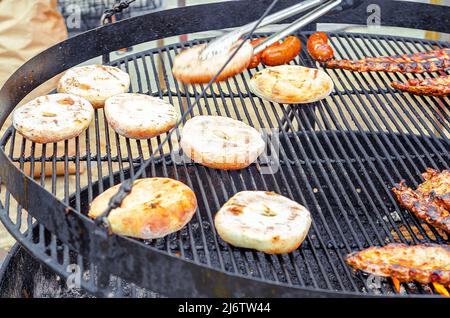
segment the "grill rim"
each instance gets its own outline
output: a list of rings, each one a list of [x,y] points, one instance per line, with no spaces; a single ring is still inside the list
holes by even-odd
[[[0,161],[1,163],[0,168],[0,172],[5,173],[6,178],[3,179],[9,178],[22,180],[23,184],[30,184],[32,188],[26,187],[21,188],[16,185],[19,189],[16,189],[16,196],[12,196],[16,198],[18,192],[20,193],[19,198],[21,198],[23,189],[27,190],[31,189],[37,193],[43,188],[34,180],[28,177],[23,173],[23,171],[18,168],[11,162],[3,149],[2,150],[0,156]],[[52,196],[50,197],[63,205],[67,208],[67,204],[59,200],[48,191],[45,189],[43,190]],[[226,275],[233,275],[237,276],[236,274],[228,273],[230,272],[225,272]],[[12,173],[7,169],[13,169],[17,170]],[[369,296],[361,293],[357,293],[358,296],[364,295],[365,296]],[[155,250],[159,255],[161,252],[160,250]],[[194,263],[197,266],[202,266],[202,264]],[[277,284],[276,282],[272,282],[269,284]],[[440,41],[445,45],[448,43]],[[26,194],[33,197],[35,197],[31,194]],[[5,118],[2,118],[2,122],[4,122]],[[95,253],[95,248],[91,253]],[[77,214],[79,214],[75,211],[71,211]],[[293,287],[288,285],[289,289]],[[145,41],[149,41],[148,37]],[[182,260],[185,262],[190,260]],[[257,278],[252,278],[253,281]],[[87,219],[88,222],[92,220]],[[211,269],[210,266],[206,268]],[[318,288],[313,290],[319,290]],[[335,293],[341,293],[340,291]],[[16,72],[13,76],[17,74]],[[22,90],[24,88],[21,86]],[[6,88],[4,87],[2,91]],[[217,269],[212,269],[217,271]],[[4,113],[1,115],[4,116]],[[6,133],[4,137],[7,135]],[[174,9],[177,10],[179,9]],[[1,97],[1,92],[0,95]],[[2,140],[3,142],[3,137]],[[6,162],[5,160],[6,157]],[[297,288],[300,289],[302,288]],[[304,288],[307,289],[309,288]],[[329,290],[324,290],[327,291]]]
[[[277,298],[288,297],[290,298],[301,297],[309,298],[314,297],[338,297],[391,298],[436,298],[441,296],[433,294],[380,294],[334,291],[319,288],[301,287],[297,287],[277,282],[268,282],[258,278],[250,278],[240,275],[206,267],[204,264],[195,263],[189,260],[181,260],[181,262],[186,262],[195,267],[199,266],[208,271],[211,270],[221,275],[226,278],[231,275],[234,278],[242,279],[244,283],[249,284],[248,289],[261,288],[272,289],[273,294],[259,294],[255,297],[275,297]],[[19,241],[13,247],[19,248],[22,247],[39,262],[53,270],[58,275],[67,279],[68,277],[67,271],[54,259],[50,259],[43,249],[41,250],[29,240],[20,238],[26,236],[17,231],[10,231],[11,235]],[[206,297],[211,295],[211,293],[196,295],[192,296],[192,293],[186,292],[180,294],[167,292],[168,291],[158,284],[156,288],[151,287],[152,291],[158,292],[165,296],[180,297],[187,296],[196,297]],[[103,289],[87,284],[82,280],[81,287],[94,295],[101,296],[108,296],[109,289]],[[6,272],[6,259],[10,259],[14,256],[9,254],[0,268],[0,282]],[[167,252],[157,250],[157,252],[176,259],[176,257],[166,253]],[[214,295],[217,297],[240,297],[237,295]],[[254,297],[254,293],[247,293],[246,296]],[[3,222],[3,213],[0,213],[0,218]],[[35,223],[33,227],[37,227],[41,224]],[[0,211],[4,211],[3,206]]]

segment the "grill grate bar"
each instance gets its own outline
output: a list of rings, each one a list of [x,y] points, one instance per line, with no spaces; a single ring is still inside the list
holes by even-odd
[[[335,237],[329,227],[322,212],[322,208],[317,208],[320,218],[326,230],[327,235],[332,239],[332,243],[336,246],[336,242]],[[311,174],[314,187],[320,188],[320,182],[318,177],[312,166],[307,161],[306,166]],[[333,271],[341,288],[343,288],[343,283],[339,274],[332,261],[332,256],[326,252],[328,261],[332,266]],[[338,234],[343,240],[345,246],[349,250],[347,243],[344,238],[345,237],[334,215],[331,213],[331,218],[336,226]],[[317,193],[318,193],[324,201],[325,209],[329,211],[333,211],[331,205],[328,199],[319,188]],[[318,240],[320,241],[320,245],[325,251],[327,250],[317,226],[313,227],[317,235]],[[295,134],[294,137],[295,141],[300,150],[302,156],[306,157],[306,151]],[[298,165],[294,165],[302,176],[303,182],[307,182],[305,177],[306,171],[302,169]],[[314,196],[312,196],[313,206],[304,205],[311,210],[312,206],[318,207],[320,206]],[[288,147],[289,151],[294,155],[294,149],[289,140]],[[282,109],[289,125],[292,125],[285,111],[284,106]],[[337,254],[342,264],[345,264],[343,257],[338,251]],[[306,184],[309,193],[314,192],[310,185]],[[276,120],[280,123],[282,122],[276,113]],[[287,165],[289,170],[295,175],[295,174],[291,169],[290,165]],[[281,150],[282,156],[286,156],[283,150]],[[300,131],[304,132],[302,127],[298,127]],[[354,282],[349,275],[350,282]],[[298,187],[298,191],[300,194],[300,187]],[[297,187],[297,185],[295,178],[294,182]],[[271,102],[271,106],[274,107],[274,106]],[[313,218],[313,225],[315,222]],[[291,198],[293,198],[291,194]]]
[[[400,174],[390,158],[386,157],[387,161],[390,165],[393,170],[392,171],[396,174],[396,178],[394,180],[391,176],[387,171],[378,154],[374,147],[365,135],[364,138],[374,156],[377,160],[376,162],[378,163],[391,184],[393,184],[401,180]],[[386,149],[379,139],[374,130],[370,126],[365,117],[363,117],[364,124],[370,127],[369,131],[377,143],[377,145],[383,152],[385,156],[387,153]],[[351,112],[350,107],[346,104],[344,99],[342,95],[339,95],[340,99],[345,106],[347,111],[350,112],[352,119],[355,123],[359,130],[363,130],[357,120]],[[399,161],[403,167],[403,169],[408,175],[408,179],[412,179],[412,173],[407,169],[402,161]],[[387,190],[386,193],[393,205],[397,205],[389,190]],[[378,173],[375,168],[371,168],[377,176],[380,182],[384,179],[380,176],[378,177]],[[415,242],[419,242],[418,241],[417,237],[413,234],[411,229],[410,233],[414,239]],[[423,231],[421,231],[421,235],[426,235],[425,231],[419,227],[417,227]],[[355,103],[352,96],[350,96],[350,100]],[[419,224],[415,221],[416,228]],[[365,152],[363,148],[362,152],[365,156]],[[370,166],[372,162],[368,162]],[[396,153],[395,148],[393,153]],[[357,97],[361,100],[360,96]],[[361,114],[360,110],[357,111]],[[352,135],[352,133],[349,134]]]
[[[389,177],[390,179],[390,184],[393,184],[398,181],[391,178],[389,174],[384,167],[378,155],[368,139],[364,137],[366,143],[368,143],[369,147],[373,154],[375,154],[376,161],[375,161],[377,164],[381,164],[381,166],[384,171],[384,175]],[[371,165],[371,167],[372,172],[377,176],[379,182],[382,183],[383,178],[381,176],[378,172],[378,168],[374,167],[372,162],[368,161],[370,167]],[[390,191],[386,189],[385,193],[389,198],[392,204],[395,205],[396,203]],[[356,142],[360,151],[362,151],[365,157],[365,152],[363,146],[357,141],[355,136],[354,136],[350,133],[352,137]],[[409,229],[409,231],[415,242],[419,242],[417,238],[411,229]],[[392,160],[388,159],[387,157],[387,161],[391,161],[391,168],[392,166],[396,170],[395,166],[393,165],[392,164]],[[341,100],[344,105],[346,104],[342,96],[340,96]],[[374,138],[377,138],[375,134],[374,134],[372,129],[372,136],[374,136]],[[383,153],[387,151],[381,146],[381,147],[383,149]],[[406,168],[405,171],[408,171],[409,175],[411,175],[409,171]],[[348,128],[348,124],[346,121],[345,123]],[[387,213],[386,216],[389,217],[389,213]],[[354,121],[355,120],[353,116],[352,120]],[[380,146],[380,144],[378,141],[378,146]],[[347,107],[347,111],[348,109],[348,105],[346,105]],[[358,123],[357,126],[359,126]],[[424,234],[424,232],[421,233]],[[397,174],[398,176],[398,171]]]
[[[422,131],[415,123],[414,119],[418,119],[420,123],[425,129],[436,144],[437,144],[444,152],[446,148],[442,146],[440,141],[436,137],[436,133],[439,132],[439,135],[445,137],[445,133],[440,129],[443,127],[436,126],[435,120],[431,117],[429,113],[430,107],[422,107],[416,103],[415,106],[410,108],[414,112],[415,118],[412,118],[409,113],[410,112],[405,111],[405,113],[416,129],[420,132],[422,137],[425,136]],[[436,132],[434,132],[428,128],[423,119],[416,111],[416,107],[422,110],[426,117],[436,130]],[[390,86],[391,85],[387,85],[388,91],[394,98],[396,102],[401,103],[400,99],[398,97]],[[397,117],[400,119],[408,131],[409,134],[412,134],[412,132],[409,127],[404,121],[404,119],[399,115],[394,107],[392,107],[393,111],[396,112]],[[434,144],[425,139],[427,144],[433,151],[435,153],[440,156],[439,151],[434,147]],[[421,96],[420,97],[424,102],[426,97]],[[422,150],[424,147],[418,142],[417,142]],[[417,141],[417,137],[413,134],[413,136]],[[401,52],[395,51],[397,55]],[[428,151],[424,153],[428,156]],[[382,53],[377,50],[378,54]],[[391,78],[394,76],[390,73]],[[368,45],[370,51],[373,52]],[[375,79],[374,83],[378,83]],[[444,160],[440,157],[440,161]],[[413,99],[416,100],[417,96]],[[436,99],[430,98],[428,98],[434,100]],[[411,149],[415,149],[413,146]],[[378,84],[375,85],[379,86]]]
[[[410,164],[414,167],[414,173],[411,173],[406,167],[403,163],[402,161],[398,161],[402,164],[403,169],[407,171],[409,175],[409,179],[413,179],[415,175],[419,174],[420,172],[425,170],[426,166],[422,159],[422,158],[418,159],[420,160],[422,164],[422,168],[420,169],[416,166],[412,160],[409,160]],[[396,153],[397,153],[396,147],[403,147],[402,146],[402,145],[399,141],[395,147],[390,145],[391,150],[393,150],[395,154]],[[428,159],[435,168],[438,166],[436,164],[430,156]],[[375,120],[371,119],[371,120],[376,126],[379,131],[381,128],[376,122]],[[376,107],[371,99],[369,99],[369,101],[373,106],[375,110],[377,108]],[[392,114],[388,114],[390,118],[396,118]],[[392,132],[391,128],[386,124],[386,128],[388,129]],[[393,139],[398,140],[398,138],[395,134]],[[398,117],[401,122],[402,118],[403,117],[399,116]],[[410,147],[414,150],[413,151],[417,153],[414,147]],[[388,162],[392,164],[393,166],[393,164],[388,158]],[[423,147],[424,153],[426,153],[426,151]],[[399,177],[399,180],[393,182],[397,182],[399,181],[401,177]],[[437,231],[433,234],[437,235]],[[359,81],[359,79],[357,76],[357,80]],[[414,123],[414,120],[412,120],[412,123]],[[387,137],[384,135],[383,133],[383,137]],[[389,140],[387,144],[390,144]],[[365,104],[363,104],[366,109]],[[382,115],[381,118],[383,118]],[[406,123],[403,124],[406,125]],[[385,151],[384,148],[383,151]],[[359,112],[359,107],[358,110]],[[406,148],[405,151],[406,153]]]
[[[371,132],[375,132],[370,122],[372,122],[375,127],[377,131],[383,130],[378,122],[370,117],[370,121],[365,119],[364,122],[368,127]],[[397,156],[398,154],[393,144],[388,140],[383,133],[383,141],[385,141],[390,150]],[[366,113],[370,113],[370,111],[367,107],[361,95],[356,94],[357,99],[363,106]],[[392,134],[393,132],[390,126],[384,121],[383,116],[380,116],[378,112],[379,117],[383,122],[383,123],[388,130],[388,132]],[[382,141],[377,138],[376,137],[377,145],[382,147],[384,152],[387,153],[387,150],[384,145]],[[377,110],[375,102],[369,97],[368,100],[373,109]],[[362,75],[356,73],[355,77],[358,84],[360,84]],[[406,149],[403,146],[399,141],[396,146],[401,147],[402,150],[407,153]],[[403,168],[406,170],[406,164],[401,162]],[[363,114],[359,107],[357,111],[361,114]],[[378,97],[377,100],[381,106],[381,102]],[[354,88],[353,83],[350,83],[352,89]],[[412,178],[412,174],[409,174],[408,177]],[[397,140],[398,139],[396,135],[393,137]],[[411,164],[413,162],[407,157]],[[344,48],[347,54],[349,52]],[[369,96],[365,95],[366,99]],[[418,170],[414,172],[418,173]]]
[[[364,198],[370,205],[372,212],[373,210],[376,215],[378,223],[382,218],[378,211],[378,208],[366,188],[370,188],[370,190],[376,193],[375,187],[371,183],[366,187],[363,182],[352,162],[349,166],[353,177],[357,179],[357,184],[356,189],[360,189],[361,193],[364,193]],[[344,157],[348,158],[347,154],[335,133],[333,132],[332,134],[334,142],[338,145],[339,151]],[[321,117],[327,125],[328,121],[322,107],[320,107],[319,110]],[[356,151],[353,146],[347,138],[345,138],[346,145],[348,145],[351,150],[352,154],[356,154]],[[385,234],[390,238],[388,239],[392,240],[392,236],[383,221],[382,223]],[[375,227],[372,218],[369,217],[366,209],[364,209],[365,214],[370,223],[372,227]],[[396,228],[395,222],[389,217],[390,224]],[[332,149],[331,141],[327,137],[327,145]],[[323,131],[323,127],[319,122],[319,120],[317,120],[320,131]],[[343,175],[347,182],[348,178],[347,174],[343,173]],[[376,233],[378,239],[381,244],[380,236],[377,231]],[[377,202],[382,202],[380,198],[376,196]],[[363,162],[358,162],[358,166],[363,166]],[[336,119],[332,115],[332,120],[336,123]],[[346,170],[341,164],[342,172]],[[404,238],[401,236],[403,242],[405,242]],[[401,235],[397,228],[397,233]],[[358,196],[357,193],[353,195]],[[369,177],[366,174],[365,177]],[[388,215],[390,213],[385,213]]]
[[[91,148],[90,141],[90,129],[87,129],[86,134],[85,142],[86,148],[86,164],[87,176],[87,180],[88,198],[89,202],[92,202],[93,198],[93,194],[92,187],[93,187],[92,180],[92,168],[91,157],[90,152],[91,154],[90,146]],[[100,181],[101,179],[101,173],[100,168],[101,166],[97,163],[98,177]]]
[[[194,238],[191,227],[192,226],[188,225],[188,233],[193,253],[194,261],[198,261],[198,254]],[[150,77],[148,73],[148,66],[147,66],[145,58],[143,58],[144,70],[147,81],[149,91],[152,91]],[[152,69],[156,77],[157,72],[156,71],[155,61],[154,60],[152,55],[151,57],[151,61]],[[162,91],[159,80],[155,77],[155,81],[157,88],[158,92],[160,95]],[[185,250],[183,247],[183,243],[180,237],[180,242],[179,244],[182,255],[180,256],[184,256]],[[151,166],[152,174],[152,175],[156,175],[154,162]],[[150,153],[154,152],[151,146],[151,145],[150,141],[147,141],[148,145],[149,145]],[[162,98],[161,94],[159,97]],[[178,93],[178,88],[177,90],[177,95]],[[182,109],[179,110],[182,111]],[[180,104],[181,106],[181,101]]]
[[[376,107],[374,109],[389,133],[393,133],[392,129],[387,122],[384,117]],[[397,117],[402,123],[404,125],[406,124],[403,119],[398,113],[395,109],[393,104],[391,103],[389,99],[385,99],[388,101],[390,109],[391,109],[396,113]],[[403,151],[407,152],[402,143],[398,141],[398,138],[396,138],[396,146],[400,147]],[[379,86],[378,81],[375,79],[373,74],[369,73],[367,76],[371,78],[375,84],[375,85]],[[413,152],[416,154],[418,153],[407,139],[408,145]],[[396,121],[393,121],[396,129],[400,132],[402,130]],[[392,94],[398,103],[399,101],[395,96],[392,89],[389,88],[389,93],[393,93]],[[378,103],[382,105],[381,99],[377,96],[375,96]],[[393,145],[388,145],[392,150],[396,147]],[[424,164],[423,159],[419,158],[423,167]],[[360,45],[355,41],[355,47]],[[406,126],[409,131],[407,132],[411,133],[413,132]],[[425,150],[422,145],[418,143],[421,148]],[[409,158],[407,158],[410,163],[413,161]],[[426,157],[428,155],[426,151],[425,153]],[[387,95],[383,94],[383,98]],[[377,121],[373,121],[375,125]],[[380,129],[379,125],[376,129]],[[387,88],[390,85],[387,83]],[[372,105],[374,103],[370,100]]]
[[[197,209],[196,214],[196,220],[198,225],[201,232],[201,238],[204,249],[203,253],[205,254],[206,262],[209,266],[211,263],[211,257],[210,255],[205,232],[203,228],[203,224],[201,215],[199,209]],[[187,180],[188,185],[193,189],[193,182],[191,179],[189,171],[185,163],[183,161],[183,170]],[[211,213],[207,198],[206,193],[202,187],[200,187],[203,200],[205,203],[205,208],[209,216]],[[217,252],[221,269],[224,269],[224,265],[222,257],[219,252],[218,243],[216,238],[214,238],[215,249]],[[163,60],[161,60],[161,65],[162,63],[164,81],[165,85],[168,85],[168,76]],[[197,169],[194,168],[195,178],[199,183],[201,182],[198,173]],[[179,143],[180,137],[180,133],[178,127],[176,127],[175,130],[177,140]],[[169,55],[169,53],[166,49],[164,52],[168,58],[170,66],[172,67],[172,62]],[[190,231],[190,235],[194,237],[191,226],[188,230]],[[169,146],[172,153],[172,144],[173,143],[169,142]],[[171,95],[169,97],[171,103],[173,103],[173,99]],[[161,157],[165,154],[161,149]],[[174,172],[176,175],[177,171],[174,165]],[[188,107],[191,107],[190,101],[188,101]],[[181,106],[183,104],[179,101]],[[154,63],[154,60],[151,62]]]
[[[322,246],[328,260],[341,288],[344,286],[340,278],[334,265],[331,261],[331,256],[329,255],[321,238],[318,230],[313,219],[312,227],[317,234],[317,237],[320,244]],[[301,198],[300,202],[304,203],[306,200],[304,199],[299,186],[295,178],[293,181],[296,188],[296,192]],[[265,114],[270,126],[273,127],[273,126],[264,106],[265,106],[259,98],[258,99],[262,109]],[[319,260],[318,262],[328,287],[329,289],[330,283],[327,276],[324,271],[323,267],[321,265]],[[311,246],[312,251],[317,260],[317,254],[315,250],[314,246],[311,241],[308,240],[308,242]],[[241,77],[244,86],[248,93],[249,91],[248,83],[247,85],[245,78]],[[281,121],[275,109],[274,113],[279,126],[281,128]],[[283,184],[289,184],[282,170],[280,172],[283,179]],[[252,106],[255,110],[256,114],[258,112],[252,96],[250,99]],[[287,156],[283,148],[281,148],[281,157],[286,158]],[[287,164],[288,169],[291,175],[295,175],[295,174],[289,164]],[[274,181],[277,185],[277,190],[281,194],[280,187],[278,184],[276,179],[274,177]],[[287,187],[289,193],[289,197],[295,200],[295,198],[290,191],[289,187]],[[313,196],[312,199],[316,207],[320,206]],[[281,130],[282,135],[288,140],[289,140],[284,130]],[[291,144],[288,145],[290,152],[293,153],[293,148]],[[329,229],[327,232],[330,238],[333,238]],[[310,186],[304,178],[304,181],[307,187],[310,188]],[[298,172],[303,176],[304,174],[304,170]],[[325,222],[318,208],[322,220],[324,224]],[[274,106],[273,103],[270,103],[273,110],[274,110]],[[336,245],[334,238],[333,240],[333,244]],[[314,181],[318,183],[317,179],[316,177]],[[308,208],[309,208],[307,204],[303,204]],[[280,105],[283,110],[285,107]],[[325,224],[326,229],[329,227]],[[246,118],[250,121],[252,119]],[[300,170],[298,165],[297,168]],[[314,277],[311,278],[314,280]],[[244,109],[245,112],[245,106]]]

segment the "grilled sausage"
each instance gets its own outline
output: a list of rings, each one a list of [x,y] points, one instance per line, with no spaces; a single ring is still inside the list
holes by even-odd
[[[255,68],[259,65],[261,61],[261,57],[263,52],[261,52],[257,54],[254,54],[252,58],[248,67],[247,67],[248,69]],[[260,38],[253,40],[250,42],[254,49],[259,43],[267,39],[264,37],[262,38]]]
[[[309,38],[307,42],[307,49],[309,53],[313,58],[315,60],[321,62],[325,62],[333,58],[334,54],[332,47],[328,43],[328,38],[326,34],[322,32],[313,33]]]
[[[275,45],[270,46],[263,51],[261,58],[263,63],[268,66],[276,66],[288,63],[296,57],[299,53],[301,49],[301,41],[295,36],[288,36],[282,43]]]

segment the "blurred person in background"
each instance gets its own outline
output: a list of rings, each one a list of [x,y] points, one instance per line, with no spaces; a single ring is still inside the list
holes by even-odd
[[[0,89],[6,81],[18,68],[28,60],[39,53],[61,41],[67,39],[68,34],[64,19],[57,8],[57,0],[0,0]],[[55,88],[60,74],[52,79],[41,85],[22,100],[20,105],[38,96],[47,94]],[[71,142],[69,145],[69,155],[75,154],[75,147]],[[64,143],[58,143],[58,151],[64,151]],[[57,165],[57,174],[62,173],[61,165]],[[27,162],[24,167],[24,171],[29,171],[30,166]],[[8,122],[3,127],[1,134],[9,126]],[[69,174],[74,171],[73,167],[69,166]],[[51,171],[51,165],[46,166],[46,170]],[[31,149],[26,148],[26,155]],[[38,155],[41,149],[36,149]]]
[[[67,38],[67,31],[64,20],[57,8],[57,0],[0,0],[0,88],[8,78],[15,70],[32,57],[49,47]]]

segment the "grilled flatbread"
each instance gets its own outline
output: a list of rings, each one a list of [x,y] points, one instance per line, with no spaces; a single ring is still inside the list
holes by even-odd
[[[264,69],[254,74],[250,82],[250,88],[253,93],[258,96],[269,101],[287,104],[294,104],[311,103],[322,99],[326,97],[332,92],[334,85],[330,77],[322,70],[294,65],[282,65]]]
[[[174,106],[162,99],[142,94],[128,93],[124,93],[113,96],[107,99],[105,103],[105,114],[108,122],[117,133],[125,137],[139,139],[147,139],[161,134],[171,129],[176,123],[179,115]]]
[[[204,60],[199,59],[200,52],[205,48],[206,44],[197,45],[183,51],[175,57],[172,71],[175,78],[184,83],[191,84],[208,83],[220,70],[225,64],[225,63],[233,53],[241,42],[239,42],[229,49],[229,51],[222,54],[219,54],[210,59]],[[221,81],[240,73],[246,69],[250,62],[253,55],[253,46],[247,41],[240,49],[217,78],[216,81]]]
[[[130,78],[128,74],[116,67],[100,65],[88,65],[69,69],[61,78],[58,83],[57,91],[61,93],[68,93],[77,95],[83,97],[89,101],[94,108],[103,108],[106,99],[117,94],[128,92],[130,84]]]
[[[73,138],[80,135],[88,127],[94,116],[94,110],[91,104],[85,99],[75,95],[65,94],[53,94],[39,97],[21,106],[14,111],[12,118],[14,128],[25,138],[38,143],[52,143]]]
[[[196,116],[186,122],[183,128],[180,145],[186,155],[194,161],[208,167],[218,169],[231,170],[242,169],[250,165],[264,150],[265,144],[259,132],[252,127],[240,121],[231,118],[219,116]]]
[[[117,234],[144,239],[149,239],[160,238],[177,231],[183,228],[192,218],[197,207],[197,203],[195,194],[188,186],[181,182],[170,178],[147,178],[136,180],[133,184],[132,189],[128,196],[124,199],[120,207],[112,210],[108,217],[113,232]],[[110,188],[93,200],[88,214],[90,218],[95,218],[99,216],[105,211],[112,196],[118,191],[120,184]]]

